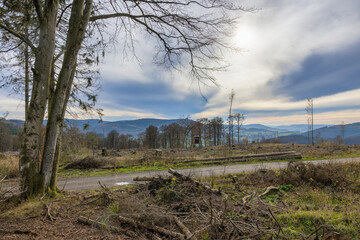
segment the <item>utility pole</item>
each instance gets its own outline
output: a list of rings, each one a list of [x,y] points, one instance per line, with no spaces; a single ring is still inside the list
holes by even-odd
[[[343,120],[340,125],[341,132],[343,144],[345,144],[345,124]]]
[[[308,115],[308,135],[309,137],[311,132],[311,144],[314,145],[314,131],[313,127],[314,123],[313,116],[314,115],[313,108],[313,99],[309,99],[311,98],[307,99],[307,105],[305,109]],[[310,140],[309,143],[310,145]]]

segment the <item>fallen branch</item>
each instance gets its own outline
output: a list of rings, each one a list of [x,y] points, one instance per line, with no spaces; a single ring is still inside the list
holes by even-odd
[[[0,233],[9,234],[25,234],[29,235],[38,236],[38,233],[35,232],[31,230],[8,230],[0,229]]]
[[[150,225],[134,220],[133,219],[121,216],[118,217],[118,218],[121,223],[129,224],[130,225],[136,228],[138,228],[138,227],[153,231],[161,234],[169,236],[173,238],[182,239],[180,240],[185,240],[185,236],[183,234],[171,231],[161,227],[154,225]]]
[[[266,189],[262,194],[258,195],[259,198],[266,195],[271,191],[273,190],[277,190],[278,192],[279,188],[278,187],[270,186],[266,188]]]
[[[322,225],[319,227],[309,235],[304,239],[309,239],[311,236],[315,234],[325,226]]]
[[[81,216],[76,220],[80,223],[87,225],[94,226],[98,228],[102,228],[110,231],[116,233],[124,234],[132,238],[134,238],[137,236],[134,232],[127,230],[121,229],[114,226],[108,225],[91,219],[83,216]]]
[[[67,179],[66,177],[65,182],[62,188],[62,191],[64,191],[68,180],[68,177]]]
[[[168,172],[176,177],[185,181],[188,181],[196,185],[197,186],[201,186],[205,191],[206,192],[211,193],[216,195],[220,195],[226,198],[227,200],[228,196],[228,195],[220,191],[214,189],[209,186],[202,183],[188,176],[186,176],[178,172],[173,169],[170,168],[168,171]]]
[[[50,207],[46,204],[45,203],[46,210],[47,208],[46,217],[48,217],[51,222],[52,222],[57,219],[53,217],[52,218],[51,211]]]
[[[190,239],[197,240],[197,239],[184,224],[175,216],[174,215],[174,220],[177,225],[181,230],[183,232],[187,239]]]
[[[270,208],[268,208],[268,210],[270,214],[275,221],[279,228],[279,230],[277,234],[277,238],[279,236],[280,232],[283,232],[283,230],[280,224],[273,214]]]

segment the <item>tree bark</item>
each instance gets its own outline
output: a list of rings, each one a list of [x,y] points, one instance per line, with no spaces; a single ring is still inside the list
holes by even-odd
[[[63,63],[56,86],[56,89],[52,100],[49,107],[49,117],[47,127],[44,150],[41,168],[41,175],[44,179],[43,188],[44,191],[51,190],[56,190],[50,188],[51,178],[56,179],[56,175],[52,177],[54,168],[55,155],[58,137],[64,118],[67,103],[69,98],[74,77],[74,70],[76,69],[77,55],[79,51],[85,35],[85,31],[88,23],[92,6],[92,0],[74,0],[73,2],[69,24],[69,30],[67,34],[67,38]],[[54,189],[57,185],[53,185]]]
[[[39,193],[39,187],[42,181],[39,176],[39,162],[41,141],[40,141],[48,94],[48,89],[51,70],[51,66],[54,53],[55,43],[55,35],[58,6],[58,0],[48,1],[41,17],[40,26],[39,45],[35,52],[35,63],[33,71],[33,85],[31,98],[25,122],[20,157],[21,186],[21,190],[28,196]]]

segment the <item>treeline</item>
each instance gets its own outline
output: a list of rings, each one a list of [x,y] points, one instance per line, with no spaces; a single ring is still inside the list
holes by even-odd
[[[219,117],[210,120],[206,118],[201,118],[196,121],[192,121],[187,119],[168,125],[164,125],[159,128],[151,125],[146,129],[147,130],[139,135],[142,140],[143,146],[149,148],[185,148],[197,146],[202,147],[217,145],[221,145],[226,143],[226,133],[224,125],[224,121]]]
[[[163,125],[159,127],[151,125],[147,127],[145,131],[135,136],[128,134],[121,134],[114,130],[110,132],[105,136],[94,132],[90,132],[84,133],[76,127],[69,127],[64,130],[63,137],[63,150],[76,149],[86,147],[90,149],[100,149],[104,148],[109,149],[151,148],[181,148],[202,147],[214,146],[221,145],[238,143],[240,140],[239,136],[240,134],[240,126],[231,129],[234,131],[230,133],[228,125],[224,125],[224,120],[218,116],[212,119],[202,118],[195,121],[187,119],[178,120],[178,122],[167,125]]]
[[[92,132],[84,132],[75,126],[67,125],[63,130],[62,139],[62,150],[66,151],[79,149],[84,147],[90,149],[121,149],[144,148],[181,148],[202,147],[222,145],[231,145],[245,140],[240,138],[240,132],[241,122],[237,122],[239,125],[230,128],[229,125],[224,125],[224,120],[220,117],[216,117],[212,119],[202,118],[197,120],[183,119],[171,124],[158,127],[151,125],[147,127],[145,131],[135,136],[128,134],[121,134],[114,130],[105,135]],[[11,151],[17,151],[20,147],[22,129],[17,129],[17,132],[14,132],[5,121],[0,121],[0,152]],[[45,129],[42,130],[45,134]]]

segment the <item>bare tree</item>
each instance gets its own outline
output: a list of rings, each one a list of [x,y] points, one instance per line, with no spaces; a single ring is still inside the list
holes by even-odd
[[[240,129],[243,124],[243,123],[245,119],[245,118],[244,114],[239,113],[235,113],[234,112],[233,117],[235,120],[237,124],[237,142],[239,145],[240,141]]]
[[[229,105],[229,115],[228,119],[229,129],[229,140],[228,142],[230,147],[233,143],[233,121],[232,108],[233,102],[235,95],[234,89],[232,89],[230,94],[229,97],[230,104]]]
[[[147,128],[146,129],[145,134],[144,145],[149,148],[157,148],[158,144],[158,138],[159,134],[158,129],[156,126],[151,125]]]
[[[102,42],[103,30],[109,25],[109,21],[116,22],[111,32],[122,33],[127,37],[124,47],[133,50],[134,29],[142,30],[150,36],[157,40],[158,48],[157,63],[162,64],[170,68],[180,69],[184,66],[190,66],[190,74],[200,82],[209,81],[216,83],[212,73],[219,70],[223,70],[224,66],[221,62],[221,49],[230,45],[226,41],[226,37],[237,19],[237,14],[229,14],[229,11],[237,11],[243,9],[234,5],[229,0],[171,0],[167,1],[149,0],[126,0],[122,1],[106,0],[95,1],[91,0],[32,0],[28,10],[35,15],[34,21],[35,31],[34,38],[27,37],[23,30],[17,27],[23,22],[16,18],[11,17],[13,12],[9,11],[9,1],[0,1],[0,13],[2,17],[0,21],[0,33],[7,38],[7,42],[14,45],[20,41],[26,44],[34,57],[34,62],[32,70],[32,91],[25,122],[23,142],[20,156],[21,182],[22,190],[28,196],[56,190],[56,159],[63,120],[74,85],[77,67],[79,63],[81,49],[88,39],[95,39],[99,37]],[[46,110],[48,110],[48,119],[43,153],[40,148],[42,125]],[[56,61],[60,61],[58,74],[54,74],[54,65]],[[66,17],[67,23],[66,28],[57,28]],[[16,12],[18,16],[23,16],[24,12]],[[49,97],[50,92],[54,93]]]
[[[314,127],[313,129],[314,122],[313,118],[314,114],[313,109],[313,99],[307,99],[307,105],[305,109],[308,115],[308,136],[309,144],[312,143],[310,144],[314,145]],[[311,142],[310,140],[311,137]]]
[[[212,119],[209,124],[212,130],[211,130],[213,141],[213,145],[220,145],[221,143],[221,139],[223,128],[223,121],[221,117],[216,117]]]

